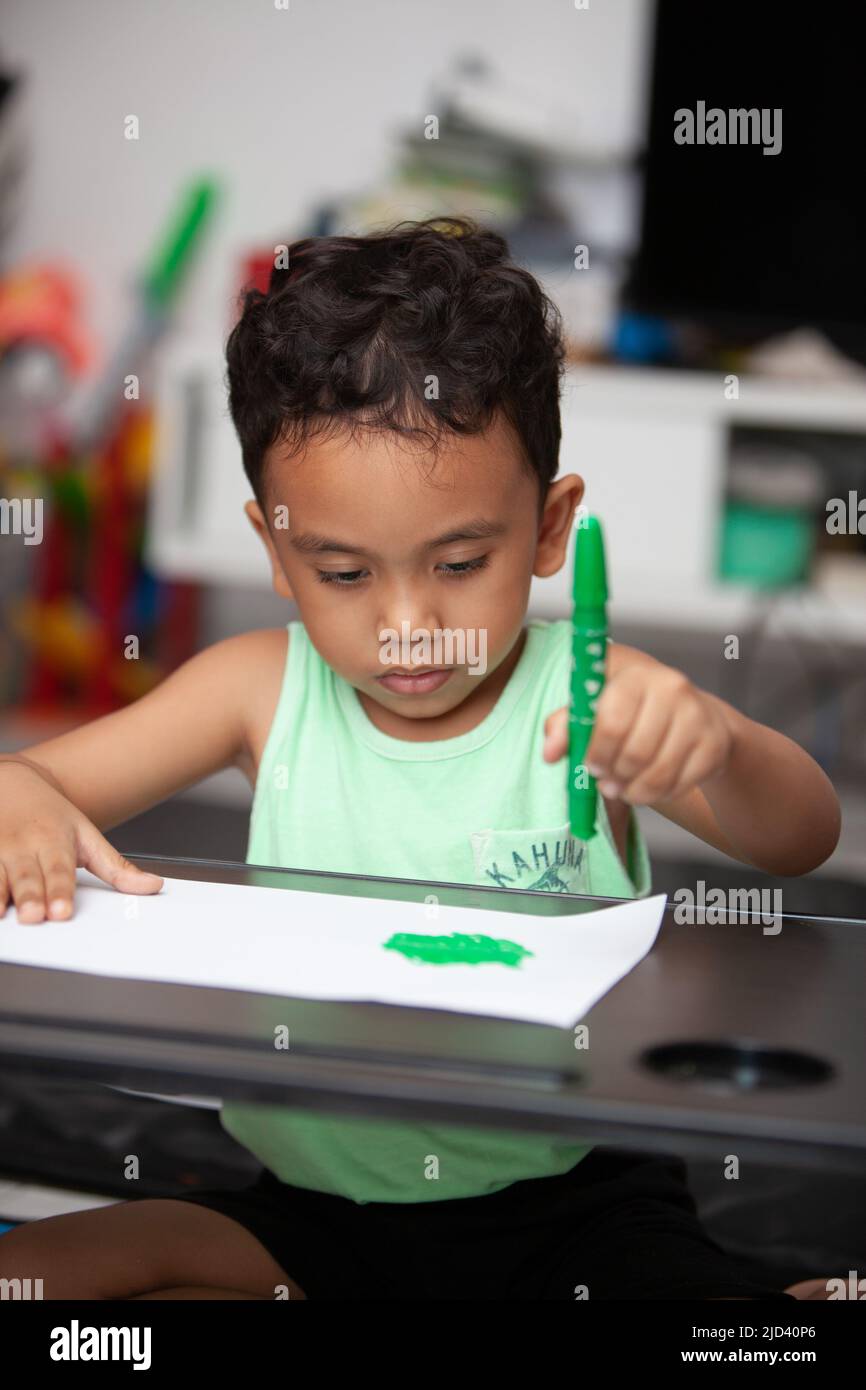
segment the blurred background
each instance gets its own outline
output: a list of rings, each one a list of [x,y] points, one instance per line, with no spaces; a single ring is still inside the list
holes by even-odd
[[[585,476],[588,504],[606,523],[614,637],[645,649],[806,747],[832,778],[844,803],[844,837],[831,860],[810,876],[779,882],[732,864],[660,817],[641,811],[657,892],[693,885],[781,887],[786,912],[866,917],[866,310],[861,51],[846,4],[699,5],[673,0],[440,0],[434,5],[398,0],[147,0],[4,0],[0,59],[0,750],[17,749],[136,698],[197,649],[233,632],[285,623],[296,613],[271,594],[265,560],[240,509],[249,492],[225,404],[222,351],[244,285],[265,285],[277,248],[303,235],[363,231],[406,217],[466,213],[502,230],[563,311],[570,350],[563,404],[562,470]],[[0,1097],[4,1169],[26,1168],[121,1196],[115,1143],[152,1144],[150,1193],[246,1174],[250,1158],[197,1112],[124,1097],[105,1088],[8,1087]],[[243,859],[250,794],[242,775],[227,772],[110,832],[125,852]],[[703,1211],[729,1246],[757,1249],[768,1222],[801,1277],[848,1258],[839,1207],[804,1210],[785,1248],[776,1208],[794,1193],[780,1178],[758,1211],[704,1183]],[[779,146],[712,143],[699,123],[701,109],[782,111]],[[533,614],[568,615],[568,571],[533,588]],[[694,144],[674,140],[675,111],[696,112]],[[30,1215],[58,1209],[44,1191],[30,1197]],[[15,1205],[0,1183],[0,1216]]]

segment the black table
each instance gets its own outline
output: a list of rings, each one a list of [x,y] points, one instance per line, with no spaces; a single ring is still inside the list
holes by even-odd
[[[677,922],[669,903],[655,948],[586,1015],[590,1046],[578,1049],[572,1029],[386,1005],[299,1000],[228,990],[125,980],[24,966],[0,965],[0,1066],[43,1077],[89,1079],[135,1089],[436,1121],[550,1132],[579,1140],[677,1152],[685,1156],[737,1154],[765,1161],[862,1172],[866,1156],[866,921],[785,916],[776,935],[745,919],[698,925]],[[132,856],[141,866],[170,877],[422,902],[430,893],[445,903],[557,916],[592,911],[620,900],[261,867],[207,860]],[[281,1023],[290,1027],[291,1049],[275,1051],[273,1029]]]

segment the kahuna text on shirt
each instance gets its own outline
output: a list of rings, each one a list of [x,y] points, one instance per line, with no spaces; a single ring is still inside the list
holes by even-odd
[[[476,883],[508,888],[566,893],[591,894],[589,857],[586,844],[574,837],[567,824],[549,829],[483,830],[470,834]]]

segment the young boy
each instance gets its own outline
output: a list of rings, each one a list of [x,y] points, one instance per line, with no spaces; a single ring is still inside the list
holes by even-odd
[[[621,896],[649,891],[648,858],[631,807],[644,803],[739,861],[775,874],[801,875],[822,862],[837,844],[840,809],[828,778],[800,748],[641,652],[613,643],[587,764],[601,776],[597,835],[584,845],[569,837],[563,757],[567,747],[569,623],[525,621],[531,578],[560,570],[585,484],[577,475],[556,479],[560,433],[558,398],[563,355],[559,317],[530,274],[510,263],[503,239],[464,222],[425,222],[371,237],[306,239],[291,247],[288,269],[274,270],[268,294],[250,291],[228,344],[230,405],[255,499],[245,508],[268,553],[276,592],[297,603],[302,621],[230,639],[200,653],[134,705],[0,762],[0,891],[26,923],[72,915],[75,865],[83,865],[123,893],[156,893],[163,881],[126,862],[99,833],[224,766],[241,766],[255,790],[247,860],[253,863]],[[584,1286],[590,1298],[784,1298],[726,1256],[699,1226],[681,1162],[543,1136],[327,1115],[275,1106],[225,1104],[223,1126],[263,1162],[264,1175],[246,1191],[128,1202],[24,1225],[0,1239],[0,1277],[40,1273],[47,1298],[271,1298],[280,1286],[296,1298],[572,1298]],[[474,662],[447,652],[417,666],[393,640],[393,634],[465,634]],[[792,1292],[814,1297],[819,1279]]]

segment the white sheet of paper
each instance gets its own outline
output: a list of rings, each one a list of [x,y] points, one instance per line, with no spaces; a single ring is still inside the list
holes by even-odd
[[[562,1027],[572,1026],[650,951],[658,933],[666,900],[662,894],[573,916],[551,917],[440,905],[433,919],[424,904],[167,878],[159,895],[122,895],[79,868],[75,916],[65,922],[19,925],[12,907],[0,921],[0,961],[118,977],[216,987],[323,1000],[370,1001],[532,1021]],[[485,935],[516,942],[533,953],[514,967],[498,963],[434,965],[415,961],[382,946],[395,934],[449,935],[454,932]]]

